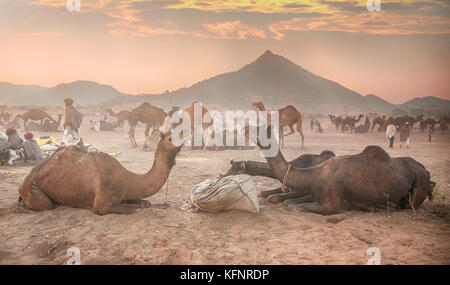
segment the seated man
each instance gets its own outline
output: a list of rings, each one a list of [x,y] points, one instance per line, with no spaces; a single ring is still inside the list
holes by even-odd
[[[31,133],[25,133],[24,137],[26,141],[23,143],[23,147],[25,152],[25,160],[31,161],[35,161],[42,160],[43,156],[40,148],[36,141],[33,138],[33,134]]]

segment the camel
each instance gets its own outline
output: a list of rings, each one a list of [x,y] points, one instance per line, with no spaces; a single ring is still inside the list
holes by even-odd
[[[165,119],[168,114],[161,109],[150,104],[145,102],[138,107],[134,109],[130,112],[129,119],[130,130],[129,131],[129,137],[131,141],[133,147],[138,147],[137,143],[135,139],[135,129],[139,121],[146,124],[145,137],[149,135],[150,130],[153,126],[153,129],[157,129],[163,125]]]
[[[129,122],[130,111],[125,111],[127,110],[121,111],[118,113],[114,113],[112,109],[106,109],[107,112],[112,116],[118,118],[118,122],[117,123],[122,127],[124,126],[124,122],[127,121]]]
[[[444,131],[448,130],[448,119],[445,115],[443,118],[441,118],[438,122],[442,133],[444,133]]]
[[[19,189],[20,198],[30,210],[41,211],[53,209],[55,204],[69,205],[73,207],[91,209],[95,213],[100,215],[109,214],[133,214],[138,207],[150,207],[150,202],[142,200],[151,196],[158,192],[166,182],[171,170],[175,164],[175,159],[182,146],[176,147],[171,143],[171,132],[162,134],[156,150],[153,166],[146,174],[136,174],[127,170],[114,158],[102,152],[88,152],[80,150],[77,146],[64,147],[58,150],[47,160],[35,166],[25,179]]]
[[[44,119],[47,118],[53,121],[55,121],[49,114],[44,111],[40,109],[31,109],[29,110],[23,114],[18,116],[24,120],[24,128],[26,128],[27,124],[27,123],[29,120],[36,121],[40,121],[40,126],[42,126],[43,122]]]
[[[57,132],[59,131],[59,127],[61,123],[62,119],[62,115],[60,114],[58,114],[58,121],[51,120],[45,119],[45,120],[42,126],[42,131],[45,132]]]
[[[383,125],[384,125],[385,120],[385,116],[383,115],[382,117],[378,117],[374,118],[374,121],[373,119],[371,130],[373,131],[374,128],[377,124],[378,126],[378,130],[381,130]]]
[[[339,213],[344,202],[353,207],[362,210],[372,210],[379,207],[388,207],[392,206],[397,209],[418,208],[428,196],[431,201],[433,197],[432,193],[435,183],[430,180],[430,174],[422,164],[409,157],[392,158],[380,146],[367,146],[360,154],[340,156],[325,161],[315,167],[300,168],[290,165],[284,158],[278,147],[276,156],[267,156],[266,159],[278,180],[291,189],[290,198],[297,197],[294,201],[302,203],[294,206],[297,210],[326,215],[330,215]],[[258,142],[259,148],[267,151],[271,146],[264,147]],[[270,126],[267,131],[271,132]]]
[[[279,121],[280,137],[281,145],[284,146],[284,137],[295,133],[293,126],[295,124],[297,124],[296,128],[301,137],[302,143],[301,149],[304,145],[304,136],[302,130],[302,116],[293,105],[289,105],[285,107],[278,110],[279,114]],[[254,103],[251,105],[255,107],[262,111],[266,111],[263,103],[260,100],[259,102]],[[283,133],[283,126],[287,126],[290,128],[290,132],[286,134]],[[270,125],[270,114],[267,115],[268,123]]]
[[[353,117],[347,116],[345,119],[344,118],[341,127],[342,125],[342,132],[344,132],[344,127],[348,125],[350,128],[350,132],[352,132],[355,127],[355,124],[359,122],[364,115],[362,114],[360,114],[357,120],[356,117]]]
[[[11,113],[5,112],[2,110],[0,114],[0,121],[2,118],[4,122],[8,122],[10,118],[12,115]]]
[[[114,131],[117,127],[121,126],[119,122],[112,123],[102,120],[98,123],[100,123],[100,131]]]
[[[370,127],[370,121],[368,117],[366,115],[366,119],[364,124],[360,125],[359,126],[355,128],[355,133],[367,133],[369,131]]]
[[[336,129],[337,130],[338,130],[340,126],[341,126],[343,121],[342,117],[338,116],[338,117],[333,116],[335,115],[328,115],[330,119],[330,120],[334,125],[335,123]]]
[[[230,160],[231,167],[225,175],[225,176],[234,175],[245,174],[253,176],[262,176],[270,178],[277,179],[274,172],[270,167],[269,163],[265,162],[251,161],[236,161]],[[290,165],[301,168],[310,167],[318,165],[327,160],[336,156],[332,151],[324,150],[319,155],[313,154],[307,154],[301,155],[297,158],[289,162]],[[271,190],[262,191],[259,195],[260,197],[267,198],[268,202],[276,203],[285,200],[289,199],[292,194],[290,193],[282,193],[283,191],[281,187]]]

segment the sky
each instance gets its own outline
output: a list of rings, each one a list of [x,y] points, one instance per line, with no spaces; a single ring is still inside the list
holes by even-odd
[[[155,0],[80,0],[80,11],[67,8],[67,0],[0,0],[0,81],[18,84],[33,84],[49,87],[78,80],[88,80],[111,85],[123,93],[134,94],[154,94],[186,87],[221,73],[234,71],[251,62],[266,50],[283,56],[313,73],[339,83],[363,95],[374,94],[393,103],[401,103],[416,97],[433,96],[450,99],[450,0],[381,0],[381,11],[368,11],[367,0],[284,0]]]

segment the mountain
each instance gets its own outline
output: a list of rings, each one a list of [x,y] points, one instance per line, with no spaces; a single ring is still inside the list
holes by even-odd
[[[407,110],[410,111],[417,109],[446,109],[448,113],[449,111],[450,113],[450,100],[446,100],[439,98],[431,96],[427,96],[429,97],[415,98],[410,100],[404,103],[399,105],[399,107]]]
[[[20,106],[48,106],[63,105],[63,100],[68,97],[72,98],[77,105],[97,105],[115,98],[126,96],[111,86],[105,85],[90,81],[76,81],[71,83],[63,83],[51,88],[47,88],[33,85],[16,85],[8,83],[0,83],[0,104]]]
[[[150,97],[152,103],[167,108],[175,103],[180,106],[188,105],[194,101],[198,101],[206,104],[224,106],[231,108],[246,108],[257,100],[261,100],[267,105],[273,107],[291,104],[313,111],[328,110],[333,112],[350,109],[354,110],[383,112],[392,111],[396,106],[373,95],[363,96],[337,83],[316,75],[297,65],[285,58],[266,50],[261,56],[251,63],[234,72],[225,73],[197,83],[188,88],[184,88],[157,96]]]

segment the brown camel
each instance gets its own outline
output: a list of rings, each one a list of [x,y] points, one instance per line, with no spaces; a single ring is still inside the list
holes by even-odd
[[[58,114],[58,121],[51,120],[45,119],[43,124],[42,127],[42,131],[45,132],[57,132],[59,131],[59,127],[61,123],[62,119],[62,115],[60,114]]]
[[[46,118],[51,119],[49,120],[55,121],[49,114],[44,111],[40,109],[31,109],[21,115],[17,115],[20,117],[24,120],[24,127],[26,130],[27,123],[29,120],[36,121],[40,121],[40,125],[42,128],[43,120]]]
[[[337,130],[338,130],[340,126],[341,126],[343,121],[342,117],[338,116],[338,117],[333,116],[335,115],[330,115],[329,113],[328,117],[329,115],[330,120],[334,125],[335,123],[336,129]]]
[[[373,119],[371,130],[373,131],[374,128],[377,124],[378,126],[378,130],[382,130],[381,129],[384,124],[385,120],[385,116],[383,115],[382,117],[378,117],[374,118],[374,121]]]
[[[448,118],[445,116],[439,120],[439,125],[442,133],[444,133],[444,131],[448,130]]]
[[[298,125],[296,127],[301,137],[302,142],[301,149],[304,145],[304,136],[302,130],[302,116],[293,105],[289,105],[285,107],[278,110],[279,114],[279,121],[280,137],[281,145],[284,146],[284,137],[295,133],[293,126],[294,124]],[[251,105],[255,107],[262,111],[266,111],[263,103],[260,100],[259,102],[254,103]],[[286,134],[283,133],[284,126],[288,126],[290,128],[290,132]],[[267,114],[268,126],[270,123],[270,113]]]
[[[127,121],[129,122],[130,111],[125,111],[127,110],[121,111],[118,113],[114,113],[112,109],[107,109],[106,111],[112,116],[118,118],[118,122],[117,123],[122,127],[124,126],[124,122]]]
[[[102,120],[98,123],[100,123],[100,128],[99,126],[100,131],[113,131],[117,128],[121,126],[119,123],[120,122],[114,122],[112,123]]]
[[[157,129],[162,126],[167,115],[163,110],[148,103],[142,103],[140,106],[134,109],[130,112],[129,119],[130,130],[129,131],[129,137],[131,141],[133,147],[138,147],[137,143],[135,139],[135,129],[139,121],[146,124],[145,137],[149,136],[150,128]]]
[[[141,200],[153,195],[159,191],[165,183],[175,162],[175,157],[182,148],[172,145],[170,133],[161,134],[161,139],[155,152],[154,162],[150,171],[145,174],[136,174],[127,170],[114,158],[102,152],[87,152],[79,150],[76,146],[62,148],[54,153],[50,159],[34,167],[25,179],[19,189],[21,199],[29,209],[38,211],[49,210],[56,204],[68,205],[74,207],[92,209],[93,212],[101,215],[113,213],[120,214],[131,214],[138,208],[144,206],[150,206],[150,202]]]
[[[370,121],[368,117],[366,115],[366,119],[364,123],[365,124],[360,125],[355,128],[355,133],[367,133],[369,131],[370,127]]]
[[[291,197],[300,197],[294,202],[304,202],[294,207],[299,210],[327,215],[339,213],[344,202],[355,208],[363,210],[371,210],[378,207],[393,207],[401,209],[411,208],[417,209],[427,197],[431,200],[434,182],[430,181],[430,174],[422,164],[409,157],[392,158],[381,148],[377,146],[368,146],[360,154],[340,156],[327,160],[321,164],[313,167],[301,168],[289,165],[284,158],[279,149],[274,157],[265,157],[278,180],[291,189]],[[264,147],[257,143],[262,150],[267,150],[271,147]]]
[[[188,114],[190,118],[191,132],[191,148],[193,149],[198,148],[194,146],[194,133],[195,131],[199,132],[204,133],[204,131],[212,125],[213,125],[213,121],[209,120],[211,122],[205,122],[203,121],[208,121],[208,117],[205,120],[205,116],[208,116],[209,112],[208,110],[199,103],[197,102],[193,102],[190,106],[184,109],[184,111]],[[199,104],[198,107],[202,106],[201,107],[202,111],[201,118],[201,122],[198,122],[194,120],[194,108],[195,104]],[[172,129],[178,126],[183,123],[183,119],[178,120],[180,121],[171,124]],[[201,148],[206,150],[206,144],[205,146],[203,139]],[[214,130],[210,137],[215,138],[215,133]],[[171,110],[176,111],[175,107],[174,106]],[[218,150],[217,146],[215,150]],[[174,113],[173,111],[172,114]],[[199,135],[198,133],[197,136]]]
[[[0,120],[3,120],[4,122],[8,122],[10,118],[13,115],[10,113],[6,112],[2,110],[0,114]]]
[[[361,118],[365,115],[361,114],[360,114],[358,118],[354,117],[347,116],[343,121],[341,127],[342,125],[342,132],[344,132],[344,128],[347,126],[351,127],[350,128],[350,132],[352,132],[355,127],[355,124],[361,120]]]

